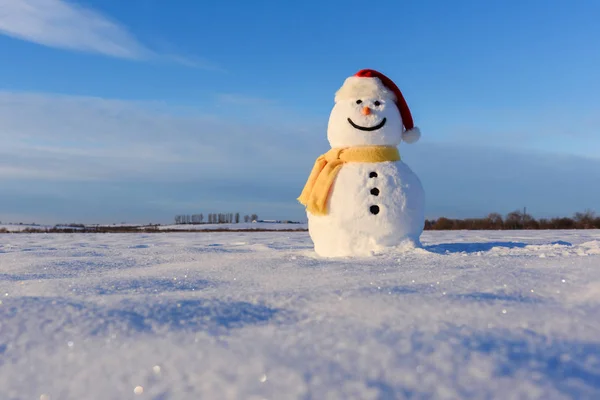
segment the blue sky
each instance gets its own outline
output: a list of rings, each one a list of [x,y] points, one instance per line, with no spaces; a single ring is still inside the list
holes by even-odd
[[[391,77],[401,89],[424,136],[418,144],[401,146],[401,155],[420,177],[427,191],[427,216],[478,217],[492,211],[507,212],[526,206],[536,216],[567,215],[586,208],[600,209],[600,71],[599,27],[600,3],[592,1],[381,1],[371,4],[355,1],[227,1],[217,2],[149,0],[0,0],[0,221],[76,222],[169,222],[177,213],[226,212],[256,213],[265,218],[304,219],[303,208],[295,201],[316,156],[327,150],[326,127],[335,92],[346,77],[363,68],[376,68]]]

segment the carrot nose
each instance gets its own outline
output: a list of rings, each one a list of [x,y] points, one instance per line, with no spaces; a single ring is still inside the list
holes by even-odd
[[[371,110],[370,108],[365,106],[361,109],[361,113],[366,116],[366,115],[370,115],[371,114]]]

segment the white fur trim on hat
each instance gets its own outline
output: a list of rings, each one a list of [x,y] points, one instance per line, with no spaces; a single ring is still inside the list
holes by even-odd
[[[421,135],[420,129],[418,127],[414,127],[414,128],[403,132],[402,135],[402,140],[409,144],[415,143],[416,142],[420,139]]]
[[[360,77],[352,76],[347,78],[341,88],[335,93],[335,102],[341,100],[367,98],[376,98],[387,99],[395,101],[396,97],[393,92],[385,87],[378,78],[372,77]]]

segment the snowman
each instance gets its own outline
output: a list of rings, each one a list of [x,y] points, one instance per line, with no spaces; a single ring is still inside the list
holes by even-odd
[[[335,104],[330,114],[327,135],[331,150],[317,158],[314,167],[298,200],[307,208],[309,234],[314,244],[315,251],[319,256],[328,257],[363,256],[376,254],[388,250],[411,248],[420,246],[419,238],[424,228],[424,191],[420,180],[410,168],[402,161],[397,147],[401,142],[414,143],[420,138],[420,130],[414,126],[411,114],[403,95],[394,82],[376,70],[365,69],[347,78],[335,96]]]

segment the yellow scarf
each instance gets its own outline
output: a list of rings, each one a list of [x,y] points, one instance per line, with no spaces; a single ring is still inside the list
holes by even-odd
[[[389,146],[368,146],[364,147],[334,148],[326,153],[318,157],[302,192],[298,199],[300,203],[306,206],[308,211],[314,215],[327,215],[327,204],[331,187],[339,171],[343,165],[348,162],[363,162],[370,163],[394,161],[400,161],[400,156],[397,148]]]

